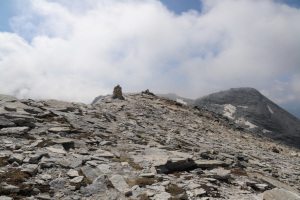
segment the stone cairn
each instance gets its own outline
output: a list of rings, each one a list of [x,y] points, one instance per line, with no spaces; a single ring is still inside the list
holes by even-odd
[[[114,89],[112,97],[112,99],[116,99],[125,100],[125,99],[122,94],[122,87],[121,89],[120,85],[117,85]]]

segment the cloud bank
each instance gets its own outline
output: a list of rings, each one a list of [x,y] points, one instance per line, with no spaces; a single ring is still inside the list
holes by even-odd
[[[20,14],[11,19],[10,23],[15,33],[0,32],[0,93],[15,95],[20,98],[52,98],[90,103],[96,95],[111,93],[114,86],[120,84],[125,92],[138,92],[148,88],[155,92],[175,92],[180,95],[193,98],[234,87],[255,87],[277,103],[300,102],[300,10],[269,0],[202,0],[203,9],[201,13],[193,10],[177,15],[167,9],[159,0],[90,0],[86,1],[48,0],[18,1]]]

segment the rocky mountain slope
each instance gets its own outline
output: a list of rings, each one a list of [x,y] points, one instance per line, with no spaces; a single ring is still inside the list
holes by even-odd
[[[255,133],[259,133],[265,136],[285,143],[295,147],[300,148],[300,120],[283,109],[264,96],[256,90],[252,88],[236,88],[211,94],[207,96],[200,98],[195,101],[195,105],[201,108],[209,110],[223,115],[241,127]]]
[[[167,98],[172,100],[175,101],[181,102],[186,105],[194,105],[195,100],[182,97],[177,95],[178,94],[172,93],[169,93],[165,94],[156,94],[157,96]]]
[[[299,199],[300,151],[278,144],[269,139],[249,134],[239,130],[225,118],[211,112],[184,106],[176,102],[160,97],[143,94],[125,94],[125,100],[113,99],[106,97],[91,105],[53,100],[20,100],[10,96],[0,95],[0,199],[38,199],[91,200],[98,199],[117,200],[121,199],[162,200],[188,199],[192,200],[233,199],[264,199],[268,200],[283,199]]]

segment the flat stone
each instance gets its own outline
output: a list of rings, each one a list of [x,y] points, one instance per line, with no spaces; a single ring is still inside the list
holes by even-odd
[[[118,175],[114,175],[109,179],[115,188],[120,192],[124,192],[126,188],[127,190],[129,187],[127,183],[125,181],[123,177],[124,176]]]
[[[81,166],[81,170],[88,180],[89,179],[91,181],[93,181],[100,175],[96,170],[91,167],[87,165],[86,165],[82,167]]]
[[[20,154],[14,154],[10,157],[9,161],[12,162],[17,162],[18,164],[22,164],[23,160],[25,159],[24,155]]]
[[[45,148],[53,153],[64,154],[68,153],[63,149],[60,149],[52,147],[47,147]]]
[[[195,189],[194,192],[195,196],[201,196],[207,193],[206,192],[203,188],[198,188],[200,189]]]
[[[110,141],[101,141],[99,144],[102,146],[107,145],[111,145],[113,143]]]
[[[4,109],[8,111],[15,111],[13,112],[17,111],[17,107],[12,105],[6,105],[5,107],[4,105]]]
[[[0,135],[14,134],[21,135],[27,133],[29,131],[29,127],[10,127],[8,128],[2,128],[0,131]]]
[[[37,146],[39,143],[43,141],[44,140],[36,140],[35,142],[31,143],[28,147],[28,148],[32,148]]]
[[[284,189],[280,189],[277,188],[270,190],[264,192],[263,195],[263,199],[266,200],[299,200],[300,198],[300,196],[290,191]]]
[[[157,194],[153,197],[155,198],[154,199],[164,200],[168,200],[171,196],[170,193],[166,192],[161,192],[163,193]]]
[[[0,196],[0,200],[13,200],[13,198],[5,196]]]
[[[47,131],[55,133],[64,132],[70,132],[70,128],[68,127],[55,127],[51,128]]]
[[[230,178],[231,177],[230,173],[231,175],[231,171],[230,170],[226,170],[222,168],[216,168],[218,169],[214,169],[209,172],[213,174],[212,177],[219,180],[226,180]]]
[[[99,153],[94,155],[93,157],[100,157],[111,158],[115,157],[113,156],[115,155],[107,151],[102,152],[104,153]]]
[[[152,178],[156,175],[153,173],[142,173],[144,174],[140,174],[140,177]]]
[[[96,167],[101,171],[101,172],[105,174],[109,174],[113,172],[110,170],[111,166],[106,164],[101,164]]]
[[[254,184],[255,189],[262,191],[264,191],[268,189],[269,185],[267,184]]]
[[[200,187],[202,185],[200,185],[196,183],[191,182],[191,183],[188,184],[188,189],[192,190]]]
[[[23,167],[22,171],[28,173],[33,176],[34,175],[37,173],[38,169],[38,165],[36,164],[28,164],[24,166]]]
[[[197,167],[202,168],[213,168],[221,166],[227,166],[227,164],[225,162],[216,160],[199,160],[195,161]]]
[[[35,122],[35,118],[33,116],[21,114],[10,113],[6,113],[4,114],[5,118],[6,118],[19,126],[24,126],[35,127],[35,124],[32,122]]]
[[[51,99],[45,99],[47,100],[42,100],[42,103],[46,104],[45,105],[55,109],[56,110],[64,112],[70,111],[74,111],[76,108],[72,103],[68,102],[62,101]]]
[[[5,102],[15,102],[19,100],[16,98],[16,97],[8,95],[0,94],[0,101]]]
[[[43,174],[42,176],[41,174],[41,179],[43,180],[47,180],[46,181],[51,179],[53,177],[49,174]]]
[[[84,176],[80,176],[76,177],[70,180],[70,182],[75,183],[79,183],[83,180]]]
[[[67,173],[68,176],[73,177],[78,177],[79,175],[78,171],[73,169],[70,169]]]
[[[12,193],[18,193],[20,191],[19,187],[12,185],[4,185],[6,186],[2,186],[2,190],[3,189]]]
[[[74,145],[74,140],[73,139],[65,138],[60,138],[62,139],[53,140],[54,143],[59,144],[64,144],[73,143]]]
[[[92,161],[88,161],[85,163],[91,166],[96,167],[98,164],[96,162]]]
[[[62,178],[59,178],[55,179],[48,184],[55,190],[60,190],[64,188],[66,183],[68,182],[64,179]]]
[[[2,128],[6,127],[10,127],[15,126],[15,125],[16,124],[11,121],[7,119],[2,116],[0,116],[0,127],[4,127]]]

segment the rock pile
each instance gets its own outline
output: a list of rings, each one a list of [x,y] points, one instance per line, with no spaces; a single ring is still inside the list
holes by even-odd
[[[126,101],[104,97],[94,104],[72,103],[54,100],[20,100],[10,96],[0,95],[0,199],[10,199],[77,200],[81,199],[88,200],[101,199],[105,200],[134,199],[144,200],[151,199],[155,200],[188,199],[192,200],[233,199],[261,199],[272,200],[285,198],[294,199],[299,199],[300,151],[276,143],[266,138],[254,136],[238,130],[222,117],[208,111],[191,108],[160,97],[144,94],[126,94]],[[274,147],[278,150],[274,153]]]
[[[114,99],[125,100],[122,93],[122,89],[118,84],[114,89],[112,97]]]

